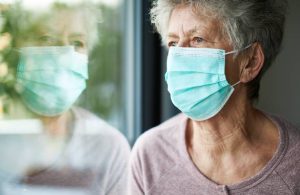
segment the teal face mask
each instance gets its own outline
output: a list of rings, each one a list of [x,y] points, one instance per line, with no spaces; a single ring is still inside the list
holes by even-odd
[[[64,46],[60,47],[56,46],[52,46],[48,47],[25,47],[20,49],[20,58],[17,70],[17,82],[19,91],[22,98],[27,107],[37,114],[45,116],[56,116],[68,110],[86,87],[86,79],[88,79],[88,62],[87,55],[82,54],[75,51],[73,46]]]
[[[239,84],[239,82],[232,86],[227,82],[225,74],[225,55],[238,52],[236,51],[227,53],[223,50],[217,49],[201,48],[170,47],[167,60],[167,71],[165,75],[165,79],[168,85],[168,89],[172,101],[175,106],[189,117],[194,120],[200,121],[208,119],[216,115],[224,106],[230,97],[234,90],[235,85]]]

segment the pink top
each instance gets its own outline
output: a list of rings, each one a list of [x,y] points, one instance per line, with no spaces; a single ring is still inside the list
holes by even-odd
[[[279,195],[293,195],[300,194],[300,131],[286,121],[278,117],[269,115],[268,116],[277,126],[280,132],[280,143],[274,156],[258,174],[246,180],[236,184],[230,185],[219,185],[205,177],[197,168],[191,160],[186,148],[185,137],[185,132],[187,121],[187,116],[180,114],[160,125],[150,130],[143,134],[137,141],[132,151],[131,160],[131,169],[129,181],[130,195],[138,195],[142,194],[153,195],[227,195],[238,195],[257,194],[262,195],[266,194]]]

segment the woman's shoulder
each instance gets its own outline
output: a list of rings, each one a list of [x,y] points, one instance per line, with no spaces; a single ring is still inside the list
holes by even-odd
[[[73,107],[72,110],[74,117],[75,126],[84,126],[89,129],[84,129],[85,132],[88,133],[97,133],[101,132],[104,133],[108,133],[108,134],[117,132],[119,131],[107,122],[93,113],[83,108],[79,107]],[[80,129],[83,130],[82,128]]]
[[[282,144],[284,144],[284,147],[286,151],[286,156],[287,156],[291,155],[292,159],[289,160],[291,160],[298,157],[299,162],[300,164],[300,129],[295,125],[286,119],[284,117],[272,114],[268,114],[271,118],[276,124],[278,128],[279,128],[283,138],[281,139]],[[297,155],[297,157],[292,157],[295,155]]]
[[[280,128],[284,135],[285,133],[286,137],[289,147],[299,147],[299,153],[300,151],[300,128],[295,125],[285,118],[284,117],[272,114],[269,114],[269,115],[273,121],[277,124],[278,128]]]
[[[185,123],[187,118],[183,114],[179,114],[163,123],[162,124],[147,131],[139,137],[135,143],[131,153],[131,159],[133,164],[138,163],[143,163],[145,168],[159,170],[163,172],[180,162],[180,157],[182,149],[181,147],[184,140],[184,135]]]
[[[139,185],[143,185],[143,190],[148,190],[161,181],[162,176],[166,176],[166,174],[170,173],[172,169],[176,168],[181,162],[180,150],[181,145],[180,144],[184,139],[182,131],[184,131],[184,124],[187,118],[182,114],[180,114],[168,120],[160,125],[149,130],[140,136],[134,145],[131,153],[130,160],[131,174],[135,181],[134,183],[139,183]]]
[[[178,114],[159,125],[155,127],[150,129],[141,135],[137,140],[134,146],[134,148],[136,148],[140,150],[154,150],[161,147],[165,147],[170,144],[173,145],[177,143],[182,137],[180,136],[182,131],[184,130],[185,126],[184,126],[186,118],[187,117],[182,114]]]
[[[97,144],[105,146],[105,148],[128,148],[129,151],[129,145],[124,135],[118,130],[99,117],[87,110],[79,107],[73,107],[72,111],[74,115],[74,135],[79,139],[88,139],[92,142],[95,143],[99,143]]]
[[[68,147],[68,155],[72,164],[89,169],[97,175],[94,182],[97,182],[97,188],[101,189],[108,193],[109,190],[114,191],[125,188],[126,182],[128,163],[130,155],[130,147],[125,137],[122,133],[102,119],[91,112],[85,109],[78,107],[73,107],[72,110],[74,117],[74,132]]]
[[[275,170],[277,175],[278,173],[283,181],[284,179],[284,183],[289,186],[290,189],[294,192],[300,192],[300,129],[293,124],[284,118],[275,115],[271,115],[272,119],[276,122],[283,133],[284,145],[284,151],[281,159],[280,162]]]

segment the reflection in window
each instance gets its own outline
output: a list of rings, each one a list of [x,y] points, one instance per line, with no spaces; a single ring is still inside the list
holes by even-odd
[[[39,194],[123,194],[126,187],[126,171],[129,148],[127,141],[121,133],[109,124],[118,127],[122,127],[123,109],[120,102],[122,98],[121,79],[122,31],[120,23],[121,19],[120,10],[122,5],[121,1],[102,1],[91,3],[76,1],[47,1],[39,5],[37,1],[22,0],[24,1],[9,2],[0,4],[0,129],[0,195]]]

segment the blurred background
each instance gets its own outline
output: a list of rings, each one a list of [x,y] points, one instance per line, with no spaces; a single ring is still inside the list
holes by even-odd
[[[137,135],[133,122],[126,122],[134,119],[134,98],[127,104],[126,99],[134,96],[133,75],[127,73],[134,69],[134,27],[133,22],[134,4],[120,0],[95,0],[91,1],[57,0],[36,1],[32,0],[0,0],[0,154],[1,158],[0,167],[0,195],[43,194],[107,194],[109,190],[120,190],[123,185],[112,187],[115,177],[119,180],[126,171],[125,166],[128,158],[129,148],[125,138],[132,143]],[[75,103],[74,107],[79,108],[66,124],[62,123],[54,117],[41,117],[26,107],[20,94],[18,79],[21,48],[26,47],[62,46],[67,45],[74,47],[76,52],[88,55],[88,79],[86,83],[86,88]],[[67,132],[57,133],[66,126]],[[117,132],[124,135],[124,140]],[[55,123],[48,123],[53,119]],[[123,163],[117,159],[122,158]],[[66,81],[67,86],[70,81]],[[47,130],[52,128],[52,132]]]
[[[283,116],[292,122],[300,128],[300,86],[299,88],[300,80],[299,74],[300,72],[300,63],[298,59],[298,55],[300,42],[299,34],[300,36],[300,23],[299,25],[300,13],[299,11],[300,7],[300,2],[296,0],[289,0],[289,9],[286,22],[286,26],[282,49],[282,50],[277,59],[270,69],[262,79],[261,90],[259,104],[258,102],[259,107],[264,109],[272,113],[276,113],[279,115]]]

